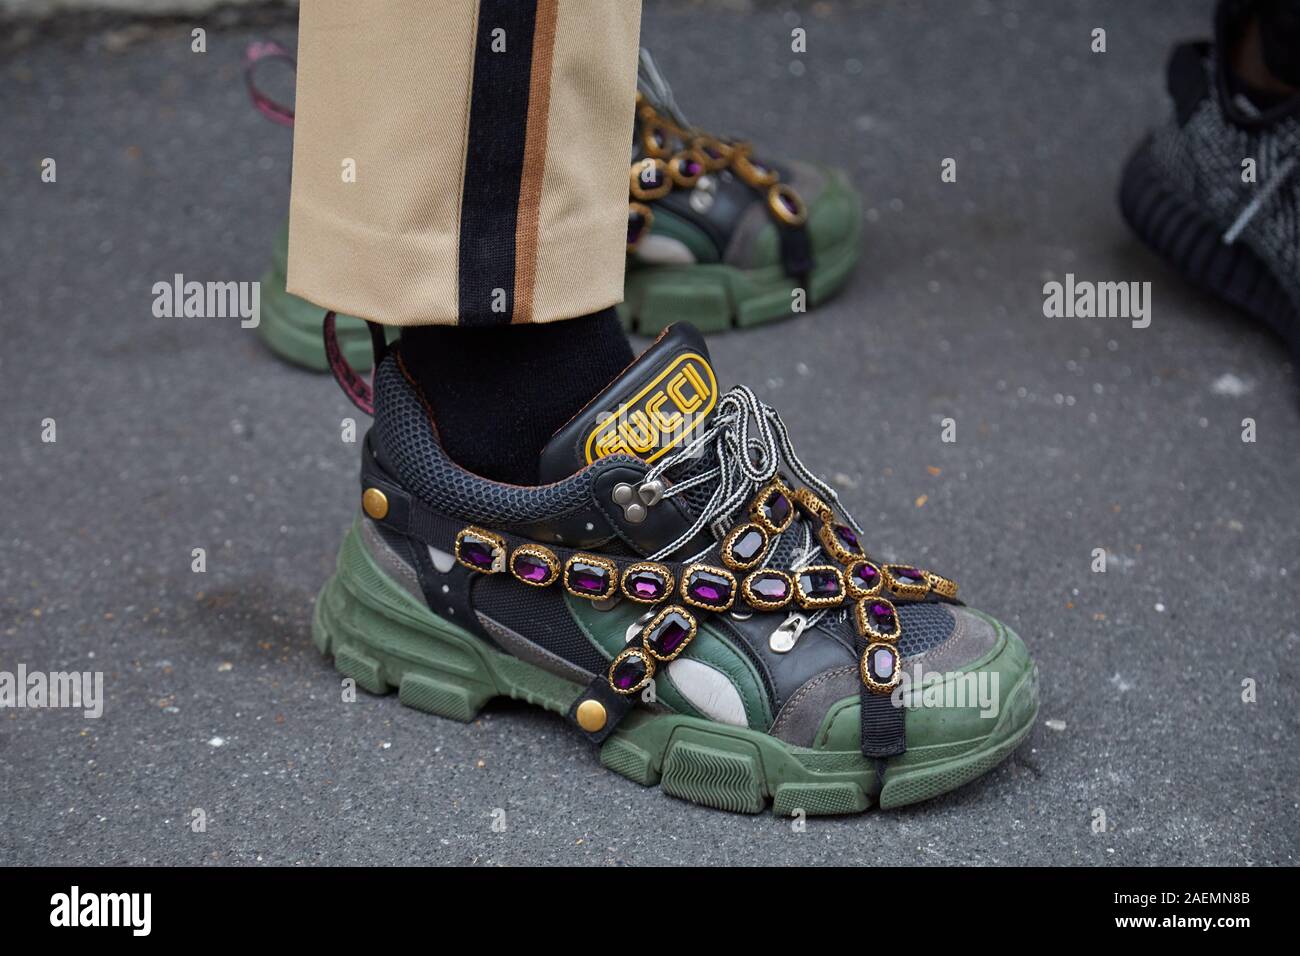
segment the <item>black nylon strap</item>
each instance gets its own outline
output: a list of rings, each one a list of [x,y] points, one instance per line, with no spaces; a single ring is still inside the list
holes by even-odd
[[[399,533],[411,536],[420,542],[453,553],[457,534],[472,523],[440,514],[401,488],[381,471],[371,455],[367,454],[363,459],[361,474],[362,490],[373,487],[383,492],[388,501],[388,511],[384,518],[375,520]],[[568,548],[548,542],[543,545],[554,553],[561,564],[574,554],[599,554],[591,550]],[[544,544],[507,532],[485,528],[504,539],[510,551],[523,544]],[[620,574],[631,565],[645,562],[644,558],[613,557],[600,555],[613,563]],[[657,562],[669,568],[678,581],[686,564],[664,560]],[[710,563],[711,559],[707,556],[703,561],[694,563]]]
[[[906,751],[905,730],[906,709],[901,706],[895,706],[892,695],[876,694],[863,683],[860,688],[861,742],[862,753],[867,757],[880,758],[900,755]],[[868,644],[861,639],[854,644],[860,659]],[[901,667],[901,659],[897,665]]]
[[[873,693],[864,684],[860,691],[861,705],[861,725],[862,751],[865,756],[878,758],[901,755],[906,751],[905,732],[905,708],[893,705],[892,696]]]
[[[784,272],[788,276],[796,280],[803,289],[810,295],[812,291],[807,287],[814,263],[811,245],[806,226],[792,226],[780,224],[778,228],[780,239],[780,250]]]
[[[574,702],[566,715],[566,720],[588,740],[594,744],[601,744],[617,727],[620,722],[633,708],[640,693],[626,695],[617,693],[610,685],[606,673],[602,672],[596,675],[587,688]],[[599,731],[587,731],[577,723],[577,709],[586,700],[595,700],[605,708],[606,722]]]

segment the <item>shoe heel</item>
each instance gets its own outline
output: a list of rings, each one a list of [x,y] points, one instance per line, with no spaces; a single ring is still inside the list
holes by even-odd
[[[381,695],[396,687],[400,702],[408,706],[463,722],[471,721],[488,701],[500,693],[489,656],[495,653],[476,637],[437,616],[380,570],[367,552],[354,525],[345,538],[339,554],[337,568],[317,598],[312,627],[313,642],[323,654],[333,655],[336,669],[366,691]]]

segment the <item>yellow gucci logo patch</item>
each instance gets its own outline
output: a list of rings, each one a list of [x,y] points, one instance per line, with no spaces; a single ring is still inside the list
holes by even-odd
[[[585,456],[588,464],[613,454],[631,454],[649,463],[654,461],[688,438],[714,408],[718,398],[716,379],[708,362],[697,353],[685,353],[675,358],[636,396],[602,419],[585,441]]]

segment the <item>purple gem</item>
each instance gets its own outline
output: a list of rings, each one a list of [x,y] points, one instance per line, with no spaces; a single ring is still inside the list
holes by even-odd
[[[890,633],[896,628],[897,624],[895,613],[892,606],[881,602],[870,602],[867,608],[870,619],[877,629],[885,633]]]
[[[686,583],[686,594],[699,603],[714,606],[724,606],[730,601],[732,594],[732,584],[725,576],[706,570],[694,570],[688,577]]]
[[[517,552],[512,559],[512,569],[517,576],[528,582],[539,583],[546,581],[550,575],[550,567],[539,556],[526,552]]]
[[[630,654],[620,660],[613,670],[611,677],[614,687],[627,692],[644,680],[648,670],[646,662],[640,654]]]
[[[853,566],[851,573],[854,580],[860,587],[868,590],[876,586],[880,577],[879,572],[874,566],[867,562],[859,562]]]
[[[663,657],[669,657],[680,648],[690,634],[691,622],[684,614],[672,609],[664,615],[662,619],[645,638],[645,643],[655,653]]]
[[[730,545],[730,554],[733,560],[740,564],[747,564],[755,560],[762,552],[766,542],[763,533],[757,526],[747,525],[732,541]]]
[[[848,550],[852,552],[859,552],[860,548],[859,541],[853,529],[845,525],[835,525],[832,530],[839,542]]]
[[[806,597],[816,599],[834,597],[840,595],[840,581],[832,569],[814,569],[803,570],[799,576],[800,588]]]
[[[491,543],[470,535],[466,535],[461,539],[460,550],[460,556],[466,561],[475,567],[484,570],[491,570],[495,560],[496,547]]]
[[[922,585],[926,583],[926,579],[921,571],[915,568],[903,567],[894,566],[890,570],[892,575],[896,582],[902,585]]]
[[[770,572],[760,572],[749,579],[749,590],[756,597],[768,602],[784,602],[789,596],[789,586],[786,580],[780,575]]]
[[[889,683],[893,676],[897,662],[895,654],[892,649],[885,647],[879,647],[873,651],[869,661],[869,669],[871,676],[881,683]]]
[[[568,582],[573,590],[588,594],[601,595],[609,591],[610,581],[610,574],[608,569],[602,566],[582,561],[574,560],[569,567]]]
[[[772,525],[776,527],[781,527],[789,517],[791,507],[789,499],[780,491],[774,491],[767,499],[764,504],[764,514]]]
[[[625,578],[625,588],[637,598],[648,601],[655,601],[663,597],[667,590],[667,583],[664,578],[659,572],[648,569],[643,569],[632,573]]]

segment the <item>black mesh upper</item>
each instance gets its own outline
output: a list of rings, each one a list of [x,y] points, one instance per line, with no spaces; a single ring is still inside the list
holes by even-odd
[[[932,603],[905,603],[900,601],[896,603],[901,631],[899,650],[904,658],[915,657],[940,645],[950,637],[957,621],[947,605]],[[820,626],[832,631],[851,642],[857,637],[850,610],[842,608],[831,612],[822,619]]]
[[[393,470],[404,486],[435,509],[451,517],[498,527],[509,527],[551,520],[577,512],[590,505],[592,475],[585,470],[554,484],[532,487],[503,484],[471,474],[451,461],[438,443],[424,406],[398,366],[392,354],[377,367],[374,380],[375,412],[372,436],[382,463]],[[620,456],[631,464],[637,460]]]
[[[609,665],[575,623],[566,606],[562,592],[558,587],[544,588],[526,587],[505,574],[492,575],[478,575],[472,594],[474,608],[496,622],[560,657],[592,673],[602,673]]]

